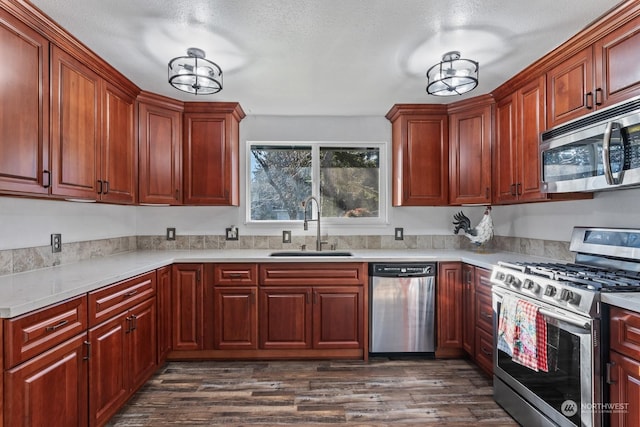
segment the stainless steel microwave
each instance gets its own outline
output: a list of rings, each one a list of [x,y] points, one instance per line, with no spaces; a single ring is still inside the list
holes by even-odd
[[[542,191],[550,193],[579,192],[588,192],[640,186],[640,96],[631,100],[605,108],[542,133],[540,137],[540,148]]]

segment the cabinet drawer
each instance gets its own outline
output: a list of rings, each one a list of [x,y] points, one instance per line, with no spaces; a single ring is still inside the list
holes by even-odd
[[[258,269],[257,264],[216,264],[214,267],[214,285],[230,285],[234,286],[241,285],[257,285],[258,281]]]
[[[475,272],[475,288],[476,292],[481,293],[490,297],[491,297],[491,288],[492,286],[490,282],[491,271],[484,269],[476,267]]]
[[[640,361],[640,314],[630,311],[615,307],[611,307],[610,314],[610,348],[620,353]]]
[[[306,286],[313,285],[362,285],[366,283],[367,277],[367,273],[366,264],[360,263],[281,263],[283,264],[275,263],[271,264],[262,264],[259,269],[261,285],[302,285]]]
[[[476,345],[475,352],[475,358],[477,363],[487,374],[492,375],[493,369],[493,335],[487,332],[481,328],[477,327],[476,330],[476,337],[475,341]]]
[[[475,312],[476,326],[482,329],[488,333],[492,333],[493,327],[493,314],[492,301],[491,297],[481,293],[476,293]]]
[[[153,271],[100,289],[89,293],[89,325],[92,327],[132,307],[146,299],[156,294],[156,273]]]
[[[4,325],[5,349],[5,368],[10,368],[59,344],[87,329],[87,302],[86,295],[72,299],[13,319],[5,320]]]

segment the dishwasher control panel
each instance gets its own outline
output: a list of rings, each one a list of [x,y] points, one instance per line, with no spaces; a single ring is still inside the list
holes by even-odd
[[[436,269],[436,263],[374,263],[370,265],[370,276],[389,277],[419,277],[434,276]]]

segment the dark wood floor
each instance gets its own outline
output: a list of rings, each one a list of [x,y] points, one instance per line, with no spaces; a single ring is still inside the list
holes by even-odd
[[[278,425],[317,425],[338,424],[355,426],[400,424],[427,426],[469,426],[477,424],[492,426],[518,426],[493,400],[491,382],[478,368],[464,360],[401,360],[373,359],[369,362],[355,361],[199,362],[172,362],[165,365],[130,401],[110,422],[108,426],[127,426]]]

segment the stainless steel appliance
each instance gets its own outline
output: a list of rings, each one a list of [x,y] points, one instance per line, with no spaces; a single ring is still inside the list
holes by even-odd
[[[379,354],[406,354],[432,356],[435,351],[435,315],[435,281],[436,263],[374,263],[369,266],[370,283],[370,353]]]
[[[600,426],[607,420],[602,408],[606,398],[605,378],[608,337],[606,306],[599,301],[603,292],[640,292],[640,230],[575,227],[569,249],[577,254],[575,263],[514,263],[501,263],[493,269],[491,278],[493,298],[494,324],[494,399],[522,425],[576,426]],[[546,357],[548,364],[546,370],[536,370],[518,363],[500,341],[505,339],[504,329],[499,331],[505,304],[513,304],[513,298],[535,305],[547,333],[543,348],[537,348],[538,355]]]
[[[640,185],[640,98],[633,99],[595,112],[542,133],[540,142],[542,188],[544,192],[555,193],[605,190]]]

